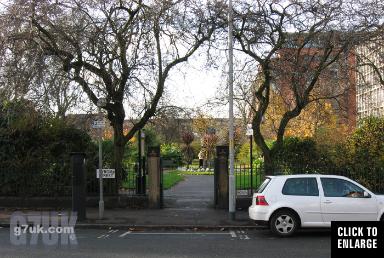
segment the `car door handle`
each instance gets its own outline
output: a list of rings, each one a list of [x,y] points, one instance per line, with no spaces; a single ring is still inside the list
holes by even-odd
[[[326,204],[329,204],[333,202],[329,200],[327,200],[323,202]]]

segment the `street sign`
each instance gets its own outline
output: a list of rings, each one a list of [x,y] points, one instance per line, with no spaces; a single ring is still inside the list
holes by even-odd
[[[103,179],[106,178],[115,178],[115,169],[102,169],[103,173]],[[96,177],[99,178],[99,169],[97,169],[96,172]]]
[[[252,124],[247,124],[247,128],[246,133],[247,136],[253,136],[253,133]]]
[[[248,190],[237,190],[237,195],[241,196],[248,195]]]
[[[93,120],[92,127],[92,128],[96,129],[100,129],[105,127],[105,121],[101,120],[95,120],[94,122]]]

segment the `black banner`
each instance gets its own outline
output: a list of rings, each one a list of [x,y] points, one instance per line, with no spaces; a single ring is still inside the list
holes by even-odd
[[[360,255],[363,257],[383,257],[384,253],[384,222],[374,222],[370,221],[365,222],[359,221],[341,221],[339,222],[332,222],[331,226],[332,228],[332,237],[331,241],[332,255],[333,258],[340,257],[356,257]]]

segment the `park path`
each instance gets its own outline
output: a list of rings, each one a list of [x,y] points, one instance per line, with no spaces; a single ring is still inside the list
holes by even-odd
[[[175,186],[170,189],[164,191],[164,208],[175,208],[186,209],[190,208],[197,209],[199,208],[204,209],[209,208],[213,208],[214,196],[214,176],[204,175],[186,175],[184,180],[179,183]]]

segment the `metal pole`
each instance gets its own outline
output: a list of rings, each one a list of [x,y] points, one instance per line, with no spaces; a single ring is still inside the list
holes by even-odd
[[[99,135],[99,190],[100,194],[99,207],[99,219],[103,219],[104,209],[103,190],[103,183],[102,158],[102,134],[103,128],[100,128]],[[102,117],[101,114],[101,109],[99,106],[99,114],[100,118]]]
[[[250,135],[250,169],[251,181],[250,179],[251,185],[251,195],[253,195],[253,142],[252,135]]]
[[[145,174],[145,133],[142,129],[141,132],[141,153],[141,158],[140,163],[141,161],[141,165],[140,178],[141,176],[140,182],[141,186],[141,190],[140,194],[145,194],[146,192]]]
[[[141,194],[142,190],[141,188],[142,172],[142,160],[141,139],[141,130],[139,130],[138,133],[138,169],[136,177],[136,192],[137,194]]]
[[[234,160],[234,125],[233,102],[233,13],[232,0],[229,0],[228,9],[229,7],[228,14],[228,61],[229,65],[228,74],[229,98],[229,164],[230,168],[229,175],[229,216],[231,220],[235,220],[236,201],[235,190]]]

